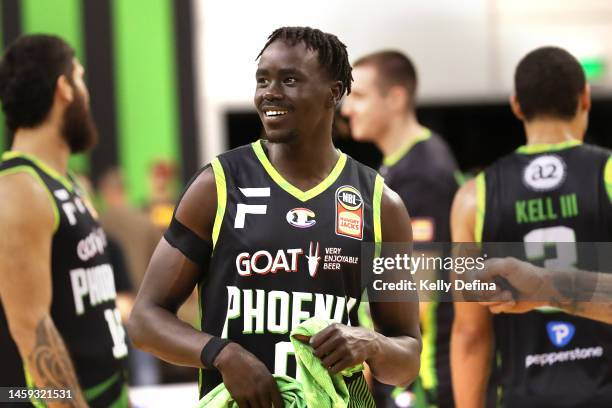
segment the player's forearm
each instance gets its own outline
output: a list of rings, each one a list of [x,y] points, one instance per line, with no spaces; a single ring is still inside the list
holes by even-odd
[[[11,333],[19,349],[22,359],[25,363],[28,371],[37,388],[71,390],[71,399],[52,401],[45,401],[50,408],[69,407],[88,407],[82,393],[75,370],[64,342],[50,316],[45,314],[38,322],[32,325],[16,323],[11,324]]]
[[[457,408],[483,408],[485,401],[486,389],[489,376],[492,347],[492,339],[491,335],[462,332],[453,326],[451,341],[451,371],[454,397]]]
[[[413,382],[418,375],[420,366],[420,356],[421,346],[418,340],[412,337],[407,336],[395,337],[387,337],[377,332],[376,340],[373,345],[374,351],[372,356],[366,360],[374,377],[379,381],[383,383],[398,386],[406,386]]]
[[[182,321],[173,313],[159,306],[137,302],[130,316],[128,323],[128,334],[135,347],[151,353],[164,360],[173,364],[201,368],[200,354],[203,347],[211,336],[195,329],[190,325]]]
[[[553,289],[548,301],[549,305],[560,308],[571,314],[607,323],[612,324],[612,274],[582,271],[569,271],[565,272],[558,272],[548,273],[544,275],[551,284]]]

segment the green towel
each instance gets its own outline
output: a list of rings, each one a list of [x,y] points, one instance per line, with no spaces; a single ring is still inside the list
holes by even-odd
[[[291,341],[295,350],[295,355],[300,376],[300,382],[290,377],[284,376],[274,376],[286,408],[333,408],[374,407],[374,402],[368,391],[363,377],[351,383],[348,388],[342,376],[348,377],[363,370],[363,364],[344,370],[339,374],[331,375],[314,354],[311,346],[304,344],[293,338],[293,335],[298,334],[310,337],[332,324],[331,320],[314,317],[301,323],[291,333]],[[223,382],[207,394],[198,404],[198,408],[237,408],[237,404],[232,399]]]
[[[284,403],[284,408],[308,408],[301,384],[291,377],[285,376],[274,376]],[[237,408],[238,406],[231,397],[223,383],[217,386],[200,400],[197,408]]]
[[[301,378],[305,396],[309,407],[315,408],[322,407],[347,408],[350,398],[348,388],[342,376],[350,376],[357,372],[362,371],[364,367],[360,364],[352,368],[343,370],[340,374],[331,375],[321,363],[320,359],[315,356],[311,347],[293,338],[294,334],[298,334],[311,337],[334,322],[330,320],[314,317],[305,321],[296,327],[291,333],[291,341],[294,347],[296,359]]]

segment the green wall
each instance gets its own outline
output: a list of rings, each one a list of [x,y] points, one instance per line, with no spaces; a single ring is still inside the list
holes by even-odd
[[[169,0],[113,0],[112,11],[114,30],[115,67],[117,87],[116,95],[117,99],[119,134],[119,154],[132,201],[141,202],[148,194],[148,170],[152,161],[159,158],[178,160],[179,138],[175,44],[173,24],[173,9]]]
[[[122,167],[131,201],[136,204],[147,203],[150,194],[148,176],[151,164],[157,159],[172,160],[181,168],[179,160],[181,143],[180,125],[182,117],[179,110],[177,39],[174,16],[176,5],[172,0],[109,0],[110,14],[100,18],[107,18],[111,33],[110,41],[100,41],[101,47],[110,47],[109,53],[112,57],[113,75],[106,77],[104,71],[97,70],[96,84],[112,87],[115,96],[114,103],[99,104],[97,109],[113,109],[115,115],[105,115],[116,119],[116,135],[100,135],[101,138],[116,137],[117,152],[96,152],[97,157],[105,157],[109,165],[116,161]],[[58,35],[67,41],[75,50],[77,56],[87,71],[85,50],[86,40],[91,40],[95,50],[97,37],[86,37],[100,32],[85,26],[86,11],[85,2],[98,0],[20,0],[19,9],[22,33],[45,33]],[[71,158],[71,169],[81,172],[93,171],[97,174],[105,169],[105,162],[92,162],[86,154]],[[0,150],[6,136],[0,128]]]
[[[81,15],[81,0],[21,0],[22,14],[22,27],[23,33],[41,33],[54,34],[60,36],[74,48],[78,59],[84,64],[85,57],[82,42],[83,35]],[[70,162],[70,166],[74,171],[87,173],[89,169],[89,162],[88,157],[84,154],[72,156]]]

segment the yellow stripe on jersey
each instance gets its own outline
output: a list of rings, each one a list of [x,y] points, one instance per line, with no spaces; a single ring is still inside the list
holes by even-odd
[[[475,224],[474,238],[475,242],[482,242],[482,238],[484,225],[484,221],[486,208],[486,192],[485,173],[481,171],[476,177],[476,192],[477,204]]]
[[[534,154],[547,152],[558,151],[573,147],[582,144],[581,140],[573,139],[559,143],[549,144],[533,144],[521,146],[516,150],[517,153],[526,154]]]
[[[427,140],[431,137],[431,130],[426,128],[425,128],[423,132],[410,141],[396,152],[388,156],[383,158],[383,165],[390,167],[394,165],[398,162],[418,143]]]
[[[382,240],[381,206],[384,183],[384,179],[379,175],[377,174],[375,180],[373,198],[373,223],[375,246],[375,257],[380,256]]]
[[[604,170],[604,181],[606,190],[609,198],[612,203],[612,156],[610,156],[606,163]]]
[[[215,158],[211,163],[213,170],[215,180],[217,197],[217,208],[213,226],[212,237],[213,247],[213,251],[219,236],[227,201],[227,191],[225,175],[223,168],[218,158]]]
[[[63,176],[58,172],[49,166],[39,159],[29,154],[21,152],[15,151],[8,151],[3,154],[2,157],[3,160],[8,160],[14,158],[24,158],[32,162],[38,166],[41,170],[64,186],[68,191],[73,192],[74,188],[73,183],[67,178]]]

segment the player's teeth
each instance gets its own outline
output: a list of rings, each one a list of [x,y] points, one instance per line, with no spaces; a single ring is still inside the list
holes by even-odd
[[[266,116],[278,116],[283,115],[287,113],[286,111],[267,111],[266,114]]]

